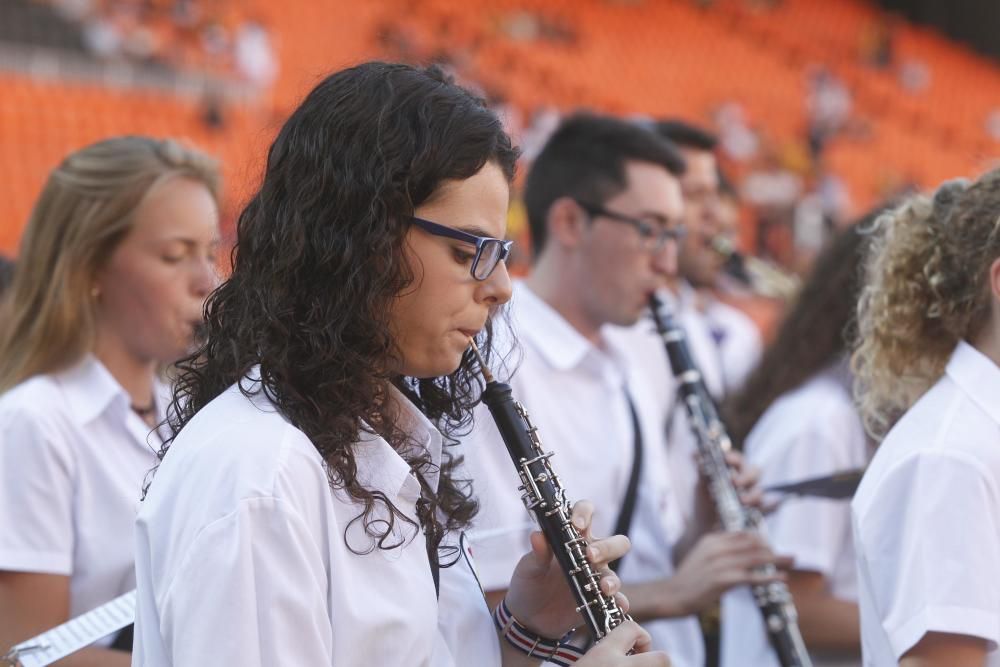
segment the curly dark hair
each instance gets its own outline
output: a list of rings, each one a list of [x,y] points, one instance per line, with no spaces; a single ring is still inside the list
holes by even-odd
[[[729,432],[735,446],[742,449],[743,442],[762,415],[780,396],[800,386],[815,374],[835,363],[847,354],[849,343],[854,337],[854,316],[861,285],[862,263],[865,252],[867,235],[865,231],[883,209],[879,209],[868,214],[834,238],[820,255],[794,304],[783,320],[774,341],[765,351],[761,360],[740,391],[729,399],[723,407]]]
[[[471,425],[471,411],[482,390],[469,354],[449,377],[421,379],[398,376],[400,354],[389,328],[391,304],[415,280],[403,252],[409,217],[447,181],[469,178],[492,162],[512,181],[518,155],[497,117],[477,98],[451,81],[441,70],[371,61],[336,73],[319,83],[287,120],[271,147],[262,184],[238,218],[232,275],[206,300],[203,344],[180,364],[170,418],[172,436],[160,451],[161,461],[175,437],[200,409],[259,365],[262,390],[292,424],[308,436],[325,462],[331,487],[345,492],[364,509],[358,517],[373,542],[357,553],[398,547],[406,541],[393,530],[397,520],[418,528],[385,494],[359,484],[353,446],[362,430],[383,436],[423,480],[432,467],[428,453],[395,423],[388,398],[393,385],[404,393],[439,427],[445,439],[438,489],[431,497],[435,535],[465,527],[478,510],[469,483],[452,477],[462,458],[448,451],[458,442],[454,436]],[[478,342],[488,355],[493,330],[489,324]],[[419,519],[430,536],[426,514]]]

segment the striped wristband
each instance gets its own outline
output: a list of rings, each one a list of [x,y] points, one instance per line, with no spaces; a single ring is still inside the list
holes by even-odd
[[[562,667],[566,667],[575,663],[584,653],[582,649],[551,639],[542,637],[524,627],[511,613],[504,598],[497,606],[493,614],[494,620],[507,642],[526,655],[541,658]]]

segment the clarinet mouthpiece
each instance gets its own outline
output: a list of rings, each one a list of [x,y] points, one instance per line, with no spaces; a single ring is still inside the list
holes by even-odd
[[[480,371],[487,383],[491,383],[494,382],[494,378],[490,370],[487,366],[473,338],[468,338],[470,347],[477,359],[480,367]]]

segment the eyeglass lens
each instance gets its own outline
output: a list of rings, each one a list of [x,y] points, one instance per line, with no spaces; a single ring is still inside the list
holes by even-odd
[[[477,263],[473,268],[473,276],[478,280],[485,280],[493,271],[499,262],[502,254],[503,246],[502,241],[490,239],[486,241],[482,244]]]

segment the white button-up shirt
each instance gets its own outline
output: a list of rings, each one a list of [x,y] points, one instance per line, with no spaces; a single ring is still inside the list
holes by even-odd
[[[729,395],[741,389],[749,375],[753,371],[760,359],[762,351],[762,340],[758,328],[748,316],[740,310],[712,297],[706,304],[702,315],[709,334],[716,347],[725,395]]]
[[[867,439],[843,372],[838,368],[819,373],[798,388],[780,397],[763,414],[746,439],[744,449],[747,461],[761,468],[761,487],[794,482],[864,467],[869,459]],[[819,572],[827,580],[829,594],[842,600],[857,602],[857,582],[849,502],[845,500],[786,497],[777,510],[768,516],[765,525],[769,542],[777,553],[794,557],[796,570]],[[721,663],[723,667],[778,666],[778,661],[769,643],[761,614],[747,586],[726,593],[722,602]],[[857,664],[861,661],[814,655],[815,666]]]
[[[995,362],[962,341],[954,352],[942,378],[896,423],[879,447],[852,504],[857,565],[864,665],[892,665],[928,632],[954,633],[987,639],[991,650],[986,665],[1000,666],[1000,655],[996,650],[1000,635],[1000,430],[1000,370]]]
[[[378,549],[357,518],[363,509],[342,490],[332,490],[322,458],[306,435],[287,422],[253,379],[242,380],[252,399],[233,386],[202,409],[181,432],[157,473],[139,516],[136,533],[137,615],[133,664],[139,667],[206,665],[270,666],[275,665],[419,665],[423,666],[500,665],[500,649],[487,606],[465,553],[455,565],[441,569],[440,601],[436,596],[422,531],[398,521],[386,544],[402,541],[400,548]],[[359,482],[367,489],[379,491],[415,523],[420,488],[407,463],[383,438],[362,432],[353,446]],[[440,462],[442,437],[408,400],[401,399],[407,432],[428,451],[435,465]],[[425,474],[428,484],[437,487],[437,474]],[[377,505],[375,517],[387,517],[387,510]]]
[[[605,348],[595,347],[523,283],[516,283],[510,306],[510,324],[521,345],[513,377],[507,377],[511,368],[499,370],[499,377],[511,384],[514,398],[525,406],[546,450],[555,452],[552,462],[571,500],[588,499],[594,503],[593,534],[606,537],[614,528],[631,473],[634,455],[633,424],[625,394],[627,385],[639,419],[643,443],[642,473],[631,530],[632,550],[624,559],[619,573],[624,582],[643,582],[672,576],[671,547],[681,533],[681,523],[666,475],[664,424],[669,406],[662,400],[664,389],[651,384],[664,374],[646,374],[641,368],[651,360],[635,356],[641,348],[620,345],[634,333],[621,330],[607,332]],[[481,508],[471,536],[484,587],[488,590],[506,589],[518,557],[528,549],[533,520],[519,499],[517,474],[486,407],[477,408],[475,430],[464,439],[466,461]],[[684,667],[703,664],[703,643],[695,618],[647,623],[656,648],[669,650],[674,665]],[[498,341],[497,347],[503,351],[511,342]]]
[[[3,394],[0,404],[0,570],[63,575],[70,577],[70,616],[77,616],[134,588],[132,530],[146,473],[154,466],[161,440],[131,409],[128,395],[98,359],[90,355],[64,372],[34,376]],[[158,384],[160,418],[165,404],[166,387]],[[114,639],[110,636],[101,642],[105,646]]]

